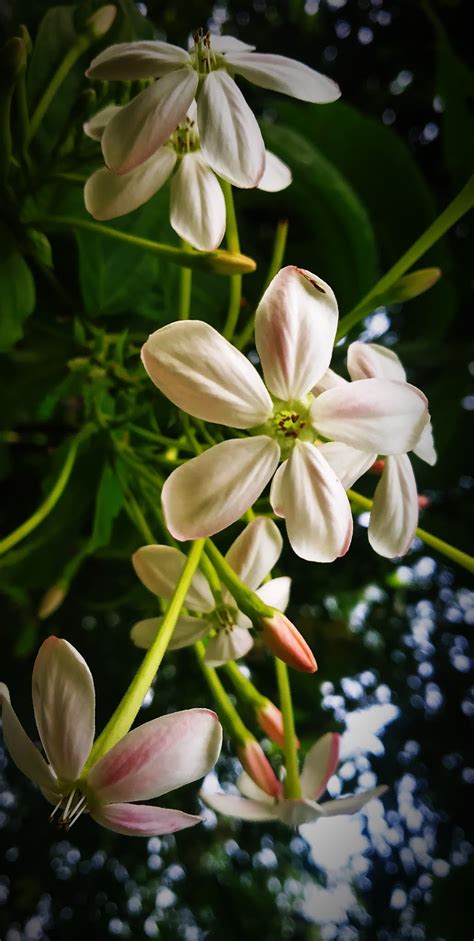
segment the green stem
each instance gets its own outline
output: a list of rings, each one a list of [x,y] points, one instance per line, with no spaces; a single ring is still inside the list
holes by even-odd
[[[227,673],[236,691],[240,696],[244,702],[255,708],[263,707],[270,701],[259,692],[250,680],[245,677],[234,661],[229,661],[223,665],[221,669]]]
[[[226,210],[226,242],[228,250],[233,253],[240,253],[240,243],[232,187],[227,181],[221,180],[221,184],[224,195]],[[231,340],[235,331],[240,312],[242,289],[242,278],[240,274],[236,274],[230,278],[229,297],[229,302],[226,321],[223,330],[223,334],[226,339]]]
[[[83,53],[91,46],[93,39],[89,33],[85,33],[78,36],[77,40],[68,51],[50,81],[39,101],[35,109],[31,118],[27,141],[31,142],[37,132],[46,112],[55,96],[60,89],[71,69]]]
[[[434,244],[470,209],[474,206],[474,176],[472,176],[464,188],[420,237],[395,264],[360,301],[353,310],[341,319],[336,339],[343,337],[358,323],[373,310],[379,296],[391,288],[410,267]]]
[[[222,602],[222,588],[220,580],[214,567],[204,552],[200,562],[200,567],[204,575],[207,580],[213,596],[218,604]]]
[[[426,544],[470,572],[474,572],[474,557],[469,555],[428,532],[420,528],[416,528],[416,535]],[[355,504],[362,509],[370,511],[374,501],[352,490],[348,490],[347,494],[351,502]]]
[[[205,661],[205,647],[202,641],[197,641],[194,646],[198,662],[215,701],[221,721],[227,734],[238,744],[245,745],[245,742],[252,738],[251,734],[242,721],[237,711],[231,701],[217,674],[215,668],[209,666]]]
[[[283,716],[284,730],[284,752],[286,772],[285,789],[285,797],[292,799],[301,799],[301,789],[299,775],[298,760],[291,692],[287,666],[279,658],[275,658],[275,665],[279,691],[281,712]]]
[[[0,151],[0,183],[6,183],[8,176],[12,154],[11,119],[11,105],[14,85],[6,86],[0,90],[0,138],[1,142]]]
[[[210,559],[220,578],[232,594],[240,610],[245,614],[254,622],[258,622],[265,617],[272,617],[275,611],[263,602],[250,588],[244,584],[210,539],[206,539],[206,554]]]
[[[106,753],[127,734],[135,720],[148,690],[159,668],[174,630],[193,577],[197,569],[204,547],[204,539],[193,541],[185,566],[156,637],[119,705],[94,745],[83,772],[84,775],[98,759]]]
[[[179,300],[178,309],[178,318],[181,320],[185,320],[189,319],[191,301],[192,279],[192,272],[191,268],[182,266],[180,270]],[[187,252],[192,247],[182,239],[182,249]]]
[[[279,221],[275,232],[272,255],[262,293],[266,290],[271,281],[280,269],[282,265],[285,251],[288,231],[288,220]],[[254,331],[255,313],[249,319],[246,325],[239,336],[235,339],[234,344],[240,351],[250,342]]]

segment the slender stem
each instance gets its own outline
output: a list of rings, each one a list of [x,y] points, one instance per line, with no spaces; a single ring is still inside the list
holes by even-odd
[[[222,603],[222,588],[220,580],[213,565],[205,553],[202,554],[200,563],[200,567],[204,575],[207,580],[212,593],[217,603]]]
[[[221,184],[224,195],[226,210],[226,243],[229,251],[235,253],[240,253],[240,243],[232,187],[227,181],[221,180]],[[232,339],[237,323],[240,312],[242,288],[242,279],[241,275],[237,274],[230,278],[229,297],[229,302],[226,320],[223,331],[223,336],[229,340]]]
[[[360,301],[353,310],[341,319],[336,339],[343,337],[372,310],[380,300],[379,296],[393,286],[405,272],[463,216],[466,212],[474,206],[474,176],[472,176],[464,188],[420,237],[395,264]]]
[[[32,115],[30,123],[27,141],[31,142],[37,132],[46,112],[57,92],[58,92],[71,69],[83,53],[89,48],[93,41],[93,39],[89,33],[85,33],[78,36],[77,40],[68,51],[56,70],[38,103]]]
[[[238,605],[239,609],[253,621],[258,623],[263,617],[272,617],[275,611],[263,602],[248,586],[244,584],[210,539],[206,539],[206,554],[211,560],[221,580],[230,591]]]
[[[6,183],[8,177],[12,153],[11,120],[11,105],[14,86],[5,84],[4,88],[0,90],[0,138],[1,142],[0,153],[0,183]]]
[[[421,528],[416,528],[416,535],[426,544],[470,572],[474,572],[474,557],[460,550]],[[351,502],[357,505],[362,509],[370,511],[374,501],[352,490],[348,490],[347,494]]]
[[[286,245],[288,230],[288,220],[282,220],[277,223],[274,239],[272,256],[265,281],[262,294],[264,292],[273,278],[282,266]],[[249,319],[246,325],[239,336],[234,341],[234,345],[241,351],[250,341],[254,331],[255,313]]]
[[[250,732],[247,729],[230,699],[217,674],[215,668],[209,666],[205,661],[205,647],[202,641],[197,641],[194,646],[198,662],[217,706],[220,718],[227,733],[233,740],[242,745],[252,737]]]
[[[235,689],[244,701],[249,704],[254,708],[262,707],[266,705],[268,701],[267,697],[263,696],[249,679],[245,677],[235,662],[236,661],[229,661],[223,665],[221,669],[227,673]]]
[[[283,717],[284,729],[284,752],[286,772],[285,789],[285,797],[292,799],[301,799],[301,789],[299,775],[298,760],[291,691],[287,666],[279,658],[275,658],[275,666],[280,698],[280,706]]]
[[[159,668],[174,630],[192,580],[198,566],[204,546],[204,539],[193,541],[186,563],[156,637],[118,707],[95,743],[85,767],[83,774],[87,772],[93,764],[128,733],[141,707],[144,698]]]
[[[178,318],[181,320],[185,320],[189,319],[191,301],[192,279],[192,272],[191,268],[182,266],[180,270],[179,300],[178,309]],[[190,247],[186,241],[182,240],[181,244],[184,251],[189,251]]]

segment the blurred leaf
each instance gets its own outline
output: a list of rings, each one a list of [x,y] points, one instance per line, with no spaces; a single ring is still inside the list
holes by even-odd
[[[153,39],[154,35],[153,24],[141,14],[133,0],[116,0],[116,4],[123,15],[118,17],[116,22],[108,35],[108,43],[114,43],[130,41]]]
[[[92,553],[97,549],[109,544],[112,534],[113,524],[123,505],[124,499],[122,488],[112,467],[107,463],[104,467],[97,492],[93,530],[92,535],[87,547],[88,553]]]
[[[4,352],[10,349],[23,335],[23,323],[32,313],[35,303],[35,286],[29,267],[17,249],[16,243],[6,226],[0,223],[0,351]]]

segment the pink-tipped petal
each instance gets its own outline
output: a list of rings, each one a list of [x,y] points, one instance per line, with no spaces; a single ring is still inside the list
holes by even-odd
[[[247,525],[230,547],[226,555],[226,560],[244,583],[253,590],[257,588],[269,573],[279,559],[283,546],[283,540],[277,527],[272,520],[262,517],[257,517]]]
[[[269,700],[264,705],[256,709],[256,719],[261,728],[268,737],[282,748],[284,747],[284,727],[283,716],[280,710]],[[295,744],[297,748],[301,747],[299,739],[295,738]]]
[[[223,68],[206,75],[198,96],[198,121],[202,153],[209,166],[220,176],[236,186],[243,188],[256,187],[265,172],[265,147],[258,123],[235,82]]]
[[[266,617],[262,619],[263,635],[264,642],[273,654],[298,671],[308,673],[314,673],[317,669],[317,664],[313,654],[307,643],[292,622],[281,612],[275,611],[273,617]]]
[[[311,748],[306,756],[300,779],[303,797],[317,801],[326,789],[329,780],[335,772],[339,763],[340,736],[336,733],[327,733],[319,739]]]
[[[266,757],[259,743],[255,740],[250,739],[243,745],[237,747],[237,753],[243,767],[252,780],[265,794],[277,799],[282,796],[282,786],[275,774],[269,761]]]
[[[255,321],[255,335],[256,345],[261,361],[267,387],[275,396],[285,401],[301,398],[308,393],[328,368],[332,354],[338,319],[338,307],[333,291],[327,284],[310,272],[293,266],[287,266],[279,271],[266,290],[258,306]]]
[[[202,821],[202,817],[188,814],[178,810],[157,807],[144,804],[115,803],[106,805],[97,809],[91,813],[92,818],[100,825],[119,834],[147,837],[156,836],[176,832],[183,829],[194,826]]]
[[[251,800],[255,800],[266,803],[273,807],[274,802],[274,798],[260,788],[246,771],[242,771],[237,780],[237,786],[242,795]]]
[[[200,792],[200,796],[204,803],[220,814],[236,818],[247,821],[268,821],[276,819],[278,815],[276,812],[277,804],[271,805],[267,802],[252,800],[228,794],[218,793],[214,793],[206,790]]]
[[[88,785],[100,803],[110,803],[145,800],[159,796],[202,777],[210,771],[219,756],[222,740],[222,729],[215,713],[209,710],[196,708],[166,715],[146,723],[130,732],[93,766],[88,777]]]
[[[419,512],[417,486],[410,459],[406,454],[387,458],[382,476],[376,488],[370,519],[368,535],[371,546],[377,553],[387,558],[394,558],[404,555],[408,550],[414,538],[417,525]]]
[[[162,147],[144,163],[125,175],[118,175],[105,168],[99,169],[87,180],[84,191],[84,200],[87,211],[97,220],[107,220],[119,217],[131,212],[149,200],[163,185],[171,174],[176,162],[176,153],[168,147]]]
[[[244,627],[234,626],[231,631],[223,630],[209,640],[206,648],[205,661],[209,666],[216,667],[232,660],[237,660],[246,655],[252,647],[254,642],[252,635],[249,630]]]
[[[154,594],[167,600],[171,600],[186,563],[186,556],[179,550],[173,547],[161,545],[150,545],[139,548],[132,556],[132,562],[137,575],[146,588]],[[198,570],[194,576],[185,598],[185,606],[194,611],[205,613],[212,611],[215,605],[214,599],[205,576]]]
[[[178,235],[198,250],[209,251],[217,249],[224,237],[226,224],[226,211],[223,191],[216,177],[199,152],[195,152],[184,155],[172,179],[171,188],[171,204],[170,221],[173,228]]]
[[[10,755],[16,765],[29,779],[43,790],[57,797],[58,792],[56,778],[46,761],[25,732],[11,705],[8,688],[0,682],[0,703],[1,709],[4,741]]]
[[[292,181],[292,174],[290,168],[283,161],[270,151],[266,150],[265,155],[265,170],[257,188],[266,192],[278,192],[288,187]]]
[[[44,749],[57,776],[73,782],[79,775],[92,747],[95,728],[95,694],[92,676],[86,662],[74,647],[65,640],[50,636],[41,646],[33,668],[32,685],[33,702],[36,722]]]
[[[326,76],[295,60],[280,55],[240,52],[226,55],[226,60],[237,74],[241,75],[249,81],[261,87],[279,92],[303,101],[322,104],[333,102],[339,98],[341,94],[339,87],[335,82]]]
[[[319,446],[319,450],[340,481],[345,490],[351,488],[356,481],[373,466],[377,456],[374,452],[361,451],[340,442],[335,441],[325,443]]]
[[[406,381],[406,373],[396,353],[389,349],[378,344],[365,343],[357,341],[349,345],[347,353],[347,367],[352,380],[356,380],[372,378],[387,379],[402,382]]]
[[[344,815],[351,815],[362,809],[367,802],[374,798],[380,797],[388,790],[387,786],[383,785],[368,790],[360,794],[355,795],[325,802],[321,806],[324,817]]]
[[[278,809],[279,811],[278,815],[280,820],[289,826],[294,827],[298,827],[307,823],[312,823],[321,818],[324,814],[323,806],[314,801],[305,799],[287,799],[280,802]]]
[[[127,81],[162,76],[175,69],[181,69],[190,62],[189,54],[181,48],[164,42],[147,40],[135,42],[115,44],[107,48],[94,58],[86,73],[89,78],[98,79]]]

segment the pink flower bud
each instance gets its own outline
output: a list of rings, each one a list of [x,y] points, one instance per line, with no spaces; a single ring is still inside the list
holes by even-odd
[[[237,748],[237,753],[242,765],[247,773],[258,787],[271,796],[277,798],[282,797],[282,786],[275,774],[259,743],[253,739],[248,739],[245,744]]]
[[[418,495],[418,505],[420,510],[421,510],[428,508],[431,504],[431,500],[427,495],[419,494]]]
[[[274,655],[278,657],[290,666],[302,672],[313,673],[317,670],[317,664],[313,654],[307,643],[297,629],[287,617],[275,609],[273,616],[262,618],[263,636],[264,641]]]
[[[370,473],[380,476],[384,470],[385,464],[384,460],[380,459],[375,461],[372,465],[369,470]]]
[[[261,728],[270,739],[283,748],[284,744],[284,731],[283,716],[280,710],[268,699],[264,705],[256,708],[256,718]],[[299,739],[295,739],[296,747],[300,747]]]

